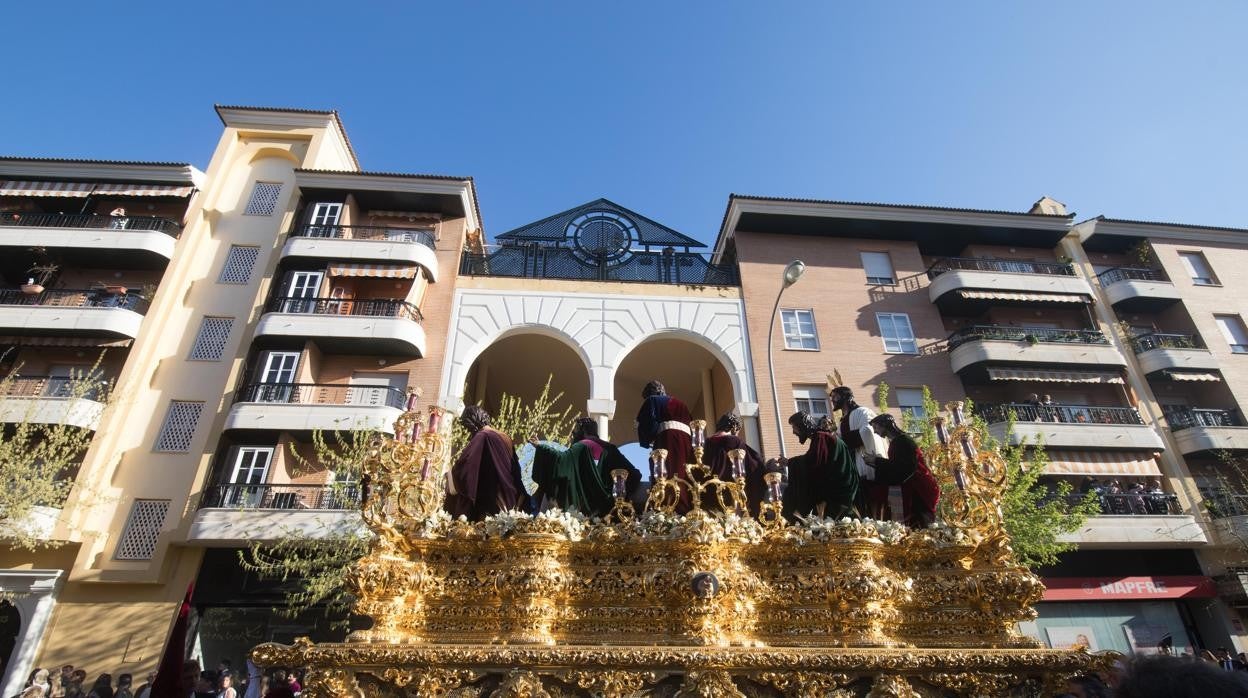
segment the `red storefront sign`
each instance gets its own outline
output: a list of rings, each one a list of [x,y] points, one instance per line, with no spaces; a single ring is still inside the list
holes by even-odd
[[[1043,601],[1096,601],[1195,598],[1211,598],[1216,596],[1216,586],[1212,578],[1202,576],[1127,576],[1123,577],[1067,577],[1042,579],[1046,587]]]

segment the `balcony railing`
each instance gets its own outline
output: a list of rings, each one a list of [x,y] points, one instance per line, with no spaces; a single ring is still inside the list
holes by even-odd
[[[138,231],[153,231],[160,232],[176,237],[180,234],[181,228],[176,222],[166,218],[149,216],[115,216],[87,214],[35,213],[0,213],[0,226],[15,226],[123,230]]]
[[[946,272],[962,270],[1008,273],[1072,276],[1076,275],[1073,265],[1068,263],[974,258],[963,258],[956,257],[939,259],[928,270],[928,279],[933,279]]]
[[[360,508],[361,486],[354,484],[321,485],[265,484],[221,484],[207,488],[201,500],[201,508],[288,510],[350,510]]]
[[[1072,330],[1048,328],[1035,328],[987,325],[976,325],[953,332],[948,338],[948,348],[952,350],[965,343],[973,341],[994,340],[1054,343],[1094,344],[1106,345],[1110,343],[1103,333],[1097,330]]]
[[[1248,495],[1234,493],[1230,491],[1219,489],[1202,489],[1201,494],[1211,517],[1215,519],[1233,516],[1248,516]]]
[[[1155,349],[1204,349],[1199,338],[1193,335],[1160,333],[1150,333],[1133,336],[1129,340],[1135,354]]]
[[[18,289],[2,289],[0,293],[0,305],[46,306],[88,308],[112,308],[128,310],[141,314],[147,313],[149,302],[137,293],[114,293],[101,289],[61,289],[45,290],[36,294],[28,294]]]
[[[712,264],[705,256],[690,252],[663,251],[634,251],[611,257],[596,257],[577,249],[554,246],[522,245],[507,245],[489,254],[463,253],[459,272],[462,275],[649,283],[730,286],[740,285],[736,264]]]
[[[432,232],[422,229],[410,229],[370,226],[316,225],[309,224],[301,226],[290,234],[295,237],[302,237],[401,242],[410,242],[422,244],[432,249],[436,249],[435,238]]]
[[[1233,410],[1183,408],[1165,411],[1165,416],[1172,432],[1197,427],[1235,427],[1243,425]]]
[[[1156,281],[1168,281],[1161,271],[1149,268],[1123,267],[1115,267],[1100,273],[1096,276],[1102,286],[1107,286],[1120,281],[1129,280]]]
[[[383,317],[403,318],[418,322],[422,321],[423,317],[419,308],[407,302],[395,299],[363,299],[278,297],[273,299],[267,306],[267,311],[272,312],[302,314]]]
[[[365,407],[380,406],[402,409],[406,402],[407,395],[402,389],[386,386],[352,385],[344,384],[282,383],[252,383],[240,390],[237,398],[238,402],[320,405],[349,405]]]
[[[0,396],[9,397],[42,397],[61,398],[80,397],[86,399],[96,399],[100,387],[86,384],[86,378],[78,379],[62,376],[39,376],[23,375],[21,376],[12,376],[0,382]]]
[[[1097,493],[1096,496],[1101,515],[1108,516],[1175,515],[1183,514],[1176,495],[1162,492],[1126,492],[1124,493]],[[1085,495],[1079,494],[1071,494],[1068,500],[1073,504],[1081,503]]]
[[[1131,407],[1107,407],[1064,405],[1038,405],[1027,403],[1003,403],[976,405],[976,413],[990,424],[1006,422],[1012,412],[1018,422],[1050,422],[1080,424],[1139,425],[1144,423],[1138,411]]]

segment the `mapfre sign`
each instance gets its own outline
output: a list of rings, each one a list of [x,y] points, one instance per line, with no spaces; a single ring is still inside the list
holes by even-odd
[[[1133,576],[1129,577],[1067,577],[1042,579],[1046,587],[1043,601],[1092,601],[1194,598],[1210,598],[1216,596],[1216,586],[1212,578],[1201,576]]]

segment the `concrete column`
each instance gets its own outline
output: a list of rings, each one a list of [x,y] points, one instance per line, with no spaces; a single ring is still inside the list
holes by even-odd
[[[0,681],[0,696],[10,696],[18,694],[23,690],[26,679],[34,666],[34,661],[51,617],[63,574],[63,570],[0,570],[0,589],[14,596],[9,599],[19,613],[21,625],[10,661]]]
[[[737,402],[736,411],[742,422],[742,436],[750,446],[761,453],[761,433],[758,418],[758,403],[752,402]]]
[[[588,399],[586,414],[597,422],[599,430],[599,437],[604,440],[611,440],[609,432],[609,422],[613,418],[616,407],[616,402],[612,399]]]
[[[714,426],[718,417],[715,413],[715,398],[712,375],[712,369],[708,368],[701,372],[702,397],[704,408],[705,418],[708,424],[708,433],[714,433]]]

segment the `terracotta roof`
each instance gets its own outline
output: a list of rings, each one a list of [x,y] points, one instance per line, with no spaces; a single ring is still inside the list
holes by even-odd
[[[38,157],[8,156],[0,155],[0,161],[79,164],[94,164],[155,167],[175,167],[180,168],[191,167],[190,163],[143,161],[113,160],[62,158]]]
[[[221,111],[226,109],[265,112],[281,112],[324,115],[332,117],[340,132],[345,142],[352,160],[356,167],[360,167],[358,158],[344,125],[337,110],[322,110],[297,108],[263,107],[235,105],[218,105],[213,106],[224,123],[224,119],[221,115]]]
[[[1248,233],[1248,228],[1236,228],[1232,227],[1200,225],[1153,221],[1145,221],[1126,219],[1111,218],[1104,216],[1097,216],[1091,220],[1130,225],[1146,225],[1172,227],[1203,230],[1210,230],[1243,233]]]

